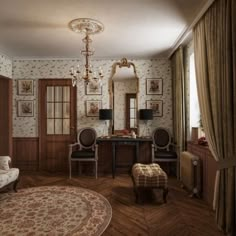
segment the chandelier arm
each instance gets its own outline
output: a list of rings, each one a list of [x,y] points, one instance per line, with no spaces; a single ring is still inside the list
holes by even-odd
[[[86,76],[85,80],[88,81],[89,81],[89,61],[88,57],[89,45],[89,37],[87,33],[86,35],[86,39],[85,44],[86,42],[86,46],[85,49],[86,47],[85,61],[86,59],[85,64],[86,72]]]
[[[84,69],[82,75],[80,70],[79,69],[79,64],[77,68],[77,70],[72,67],[70,71],[70,75],[72,76],[72,85],[75,86],[77,85],[77,80],[80,79],[84,79],[85,83],[87,84],[90,82],[95,83],[99,83],[100,87],[101,85],[101,79],[104,77],[103,72],[101,68],[99,69],[98,76],[96,76],[96,72],[93,72],[89,63],[89,56],[91,56],[94,54],[94,50],[90,48],[90,43],[91,45],[92,41],[89,36],[92,34],[95,34],[100,32],[103,31],[104,27],[102,23],[96,20],[91,19],[87,18],[79,18],[72,20],[69,24],[69,28],[73,31],[77,33],[81,33],[85,34],[85,38],[82,39],[83,43],[85,43],[85,49],[81,50],[81,54],[86,57],[85,58],[85,62]]]

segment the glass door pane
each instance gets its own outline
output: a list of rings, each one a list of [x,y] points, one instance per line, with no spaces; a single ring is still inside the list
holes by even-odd
[[[47,103],[47,133],[48,135],[52,134],[56,134],[60,135],[65,134],[70,134],[70,115],[71,117],[70,110],[70,87],[68,86],[48,86],[47,89],[46,101]]]

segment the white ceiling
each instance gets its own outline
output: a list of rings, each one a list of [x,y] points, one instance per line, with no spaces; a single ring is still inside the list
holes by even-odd
[[[193,21],[207,0],[122,0],[118,1],[110,0],[0,0],[0,52],[12,57],[37,58],[76,58],[80,57],[80,50],[82,47],[82,41],[83,35],[74,33],[68,28],[68,24],[72,19],[84,17],[96,19],[102,22],[105,28],[103,32],[92,36],[95,53],[93,58],[100,58],[112,59],[126,57],[130,59],[135,58],[152,58],[162,56],[167,56],[174,47],[177,40],[186,29]]]

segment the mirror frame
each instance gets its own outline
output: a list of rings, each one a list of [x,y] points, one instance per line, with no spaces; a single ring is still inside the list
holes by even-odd
[[[109,80],[109,85],[110,103],[110,107],[113,111],[113,113],[112,122],[110,122],[110,126],[111,134],[114,134],[114,81],[113,77],[114,77],[117,71],[117,68],[127,67],[128,68],[133,68],[134,75],[136,79],[136,85],[137,89],[136,96],[136,109],[137,127],[137,133],[139,133],[139,124],[138,109],[139,105],[138,101],[139,93],[139,77],[137,76],[135,64],[133,62],[129,62],[126,58],[123,58],[119,61],[121,62],[117,62],[113,63],[112,67],[112,71],[111,76]]]

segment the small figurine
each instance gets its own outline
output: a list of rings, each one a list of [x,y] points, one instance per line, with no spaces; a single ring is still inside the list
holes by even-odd
[[[132,129],[131,134],[131,136],[134,138],[136,138],[136,135],[134,131]]]

